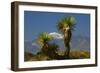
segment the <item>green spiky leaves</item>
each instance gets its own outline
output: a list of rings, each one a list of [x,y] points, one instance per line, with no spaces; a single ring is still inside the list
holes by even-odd
[[[58,30],[61,30],[61,32],[63,28],[64,29],[68,27],[72,30],[75,26],[76,22],[76,19],[72,16],[67,16],[65,17],[59,21],[58,22],[58,26],[57,24]]]
[[[40,34],[37,40],[37,42],[41,45],[43,45],[47,42],[53,39],[53,37],[48,34],[50,33],[46,32],[44,32]]]

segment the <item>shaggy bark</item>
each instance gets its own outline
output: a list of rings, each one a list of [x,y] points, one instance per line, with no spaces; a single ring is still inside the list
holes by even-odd
[[[72,33],[70,29],[68,30],[66,30],[64,34],[64,42],[66,49],[65,54],[69,59],[70,52],[70,48],[71,50],[70,44]]]

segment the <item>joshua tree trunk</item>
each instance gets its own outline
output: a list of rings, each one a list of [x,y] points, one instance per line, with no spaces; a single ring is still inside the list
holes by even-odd
[[[71,30],[67,30],[64,35],[64,43],[66,48],[65,55],[65,57],[66,55],[68,59],[69,58],[71,46],[70,48],[71,35],[72,36]]]
[[[66,55],[68,59],[70,55],[70,48],[71,50],[70,45],[71,44],[67,44],[66,47],[65,55]]]
[[[47,49],[49,44],[46,42],[45,42],[42,48],[42,52],[43,54],[47,54]]]

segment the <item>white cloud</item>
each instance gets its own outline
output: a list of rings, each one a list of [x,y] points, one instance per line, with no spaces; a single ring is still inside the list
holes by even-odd
[[[39,46],[37,43],[33,42],[32,45],[33,46]]]
[[[52,32],[48,34],[51,35],[53,38],[58,39],[63,39],[63,35],[56,32]]]

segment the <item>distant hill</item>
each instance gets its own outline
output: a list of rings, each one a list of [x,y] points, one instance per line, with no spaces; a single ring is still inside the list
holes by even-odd
[[[83,37],[83,36],[74,36],[72,37],[72,41],[71,41],[71,50],[75,50],[75,51],[77,50],[80,51],[81,49],[82,51],[88,51],[89,52],[90,49],[90,38],[87,37]],[[24,42],[24,49],[25,49],[25,52],[28,52],[35,54],[40,50],[40,46],[33,41],[33,42],[32,41],[26,41]],[[49,43],[55,43],[61,47],[59,47],[59,50],[65,50],[64,43],[63,43],[63,39],[55,39]],[[33,43],[34,43],[34,44]],[[32,44],[33,44],[33,45]]]
[[[88,37],[78,36],[74,36],[73,38],[72,36],[71,46],[72,50],[77,50],[90,51],[90,38]]]
[[[24,44],[24,48],[25,52],[27,52],[35,54],[40,50],[40,47],[36,45],[32,45],[33,42],[31,41],[25,41]]]

